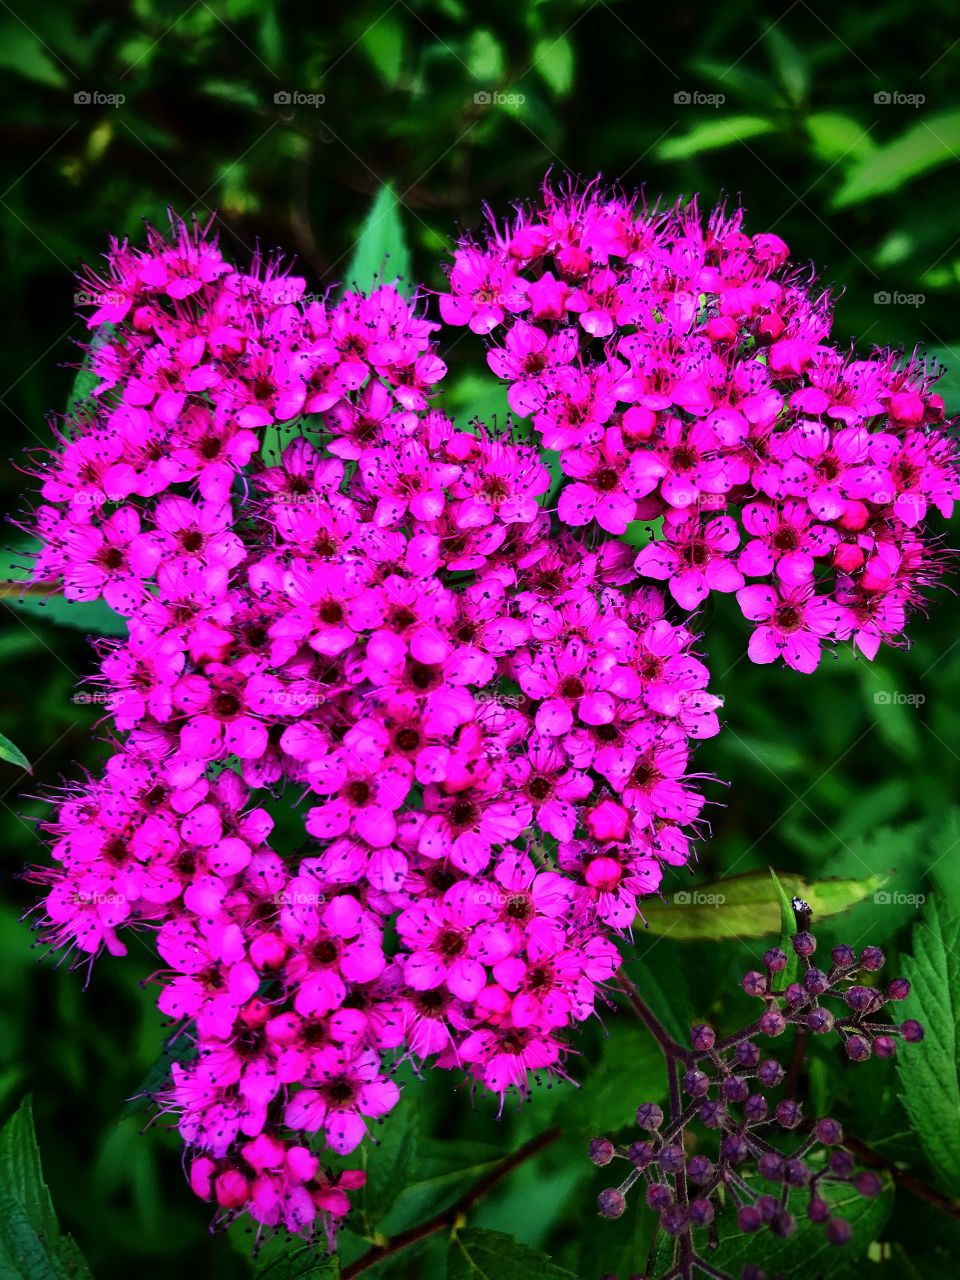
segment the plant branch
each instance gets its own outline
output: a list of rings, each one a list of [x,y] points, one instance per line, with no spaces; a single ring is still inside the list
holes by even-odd
[[[669,1036],[662,1024],[640,995],[635,986],[621,968],[615,976],[615,982],[627,998],[631,1007],[654,1037],[667,1058],[686,1064],[692,1062],[695,1056],[692,1052],[679,1044]]]
[[[866,1164],[875,1168],[881,1168],[888,1172],[897,1184],[932,1206],[956,1219],[960,1219],[960,1202],[953,1200],[937,1191],[909,1171],[898,1167],[894,1162],[855,1138],[845,1136],[843,1145],[856,1155]]]
[[[481,1179],[448,1208],[430,1219],[396,1235],[385,1244],[374,1246],[342,1271],[341,1280],[351,1280],[382,1260],[446,1228],[453,1228],[475,1203],[512,1171],[558,1139],[563,1131],[558,1127],[554,1127],[524,1144]]]

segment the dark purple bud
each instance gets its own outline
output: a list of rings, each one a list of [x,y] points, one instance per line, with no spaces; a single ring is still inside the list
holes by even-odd
[[[777,1182],[782,1180],[784,1160],[780,1155],[774,1152],[769,1152],[762,1155],[758,1163],[758,1171],[763,1178],[769,1181]]]
[[[856,1012],[866,1012],[873,1007],[878,997],[878,993],[874,989],[860,985],[854,985],[847,990],[844,996],[845,1003]]]
[[[810,1170],[802,1160],[796,1159],[788,1159],[784,1166],[784,1182],[793,1187],[801,1187],[807,1185],[811,1176]]]
[[[635,1116],[636,1124],[643,1129],[651,1132],[655,1131],[662,1125],[664,1118],[664,1113],[659,1105],[652,1103],[645,1103],[638,1106]]]
[[[751,970],[744,975],[741,981],[741,985],[746,994],[755,997],[762,997],[767,992],[767,979],[765,975],[755,970]]]
[[[700,1120],[707,1128],[716,1129],[722,1128],[727,1116],[726,1106],[721,1100],[707,1099],[701,1105],[698,1112]]]
[[[711,1082],[710,1077],[698,1069],[692,1068],[683,1075],[683,1087],[686,1093],[693,1097],[704,1097],[709,1091]]]
[[[723,1080],[720,1089],[721,1095],[727,1102],[742,1103],[749,1095],[749,1084],[745,1078],[734,1076],[730,1076]]]
[[[865,1197],[874,1198],[880,1195],[883,1190],[883,1181],[876,1172],[865,1170],[857,1174],[854,1180],[854,1185],[859,1194]]]
[[[826,1224],[826,1237],[832,1245],[840,1246],[849,1243],[852,1237],[852,1229],[849,1223],[845,1219],[833,1218]]]
[[[825,1034],[830,1032],[835,1024],[835,1016],[829,1009],[819,1006],[811,1010],[806,1019],[806,1023],[813,1034]]]
[[[790,983],[783,993],[787,1004],[791,1009],[798,1007],[805,1003],[808,999],[808,994],[800,983]]]
[[[901,1035],[906,1042],[911,1043],[918,1043],[922,1041],[925,1033],[922,1024],[917,1021],[912,1019],[908,1019],[901,1024],[899,1029]]]
[[[752,1125],[759,1124],[767,1118],[769,1108],[766,1098],[761,1094],[753,1094],[744,1102],[744,1118],[747,1124]]]
[[[847,1056],[850,1060],[858,1062],[867,1060],[871,1055],[871,1049],[870,1042],[862,1036],[858,1035],[850,1035],[845,1042],[845,1048]]]
[[[763,1221],[769,1224],[774,1220],[780,1209],[779,1201],[776,1196],[768,1195],[764,1195],[759,1197],[755,1203],[761,1214]]]
[[[786,967],[788,962],[788,958],[784,952],[779,948],[774,948],[767,950],[764,954],[763,961],[765,966],[769,972],[774,973],[782,972]]]
[[[758,1078],[764,1087],[775,1087],[781,1083],[785,1073],[782,1064],[774,1059],[768,1059],[761,1063],[758,1072]]]
[[[749,1264],[741,1270],[740,1276],[740,1280],[767,1280],[767,1273],[761,1266],[754,1264]]]
[[[855,1170],[855,1160],[851,1153],[841,1148],[831,1153],[829,1164],[830,1171],[841,1178],[849,1178]]]
[[[805,990],[812,995],[821,995],[829,989],[830,984],[828,976],[822,970],[812,967],[803,974],[802,984]]]
[[[778,1122],[784,1129],[792,1129],[799,1123],[801,1116],[801,1106],[792,1099],[784,1099],[777,1105],[775,1113]]]
[[[900,1001],[904,1000],[909,996],[911,989],[911,984],[906,978],[896,978],[891,981],[887,987],[886,996],[887,1000],[894,1001]]]
[[[815,1196],[809,1202],[807,1210],[807,1214],[811,1221],[818,1224],[826,1223],[830,1218],[830,1208],[827,1202]]]
[[[688,1162],[687,1172],[689,1181],[696,1185],[702,1185],[709,1181],[713,1175],[715,1167],[712,1161],[704,1155],[694,1155]]]
[[[689,1219],[694,1226],[702,1228],[708,1226],[713,1222],[715,1215],[714,1207],[708,1199],[702,1198],[692,1200],[689,1206]]]
[[[886,961],[886,957],[881,949],[875,946],[868,946],[862,952],[860,958],[860,966],[871,972],[877,971],[883,967]]]
[[[681,1234],[687,1225],[687,1212],[678,1205],[672,1205],[661,1214],[660,1225],[665,1233],[672,1236],[677,1236]]]
[[[878,1058],[887,1059],[895,1056],[897,1049],[896,1041],[891,1037],[887,1035],[879,1035],[874,1038],[873,1047],[874,1052]]]
[[[744,1041],[737,1045],[734,1052],[734,1057],[738,1066],[749,1069],[755,1069],[760,1061],[760,1049],[753,1041]]]
[[[793,1235],[796,1230],[796,1220],[793,1214],[785,1210],[779,1212],[770,1224],[771,1232],[779,1238],[787,1238]]]
[[[690,1037],[692,1046],[697,1052],[708,1052],[715,1045],[716,1037],[714,1029],[706,1024],[698,1024],[692,1028]]]
[[[738,1164],[747,1159],[750,1153],[745,1139],[740,1134],[728,1134],[723,1139],[720,1145],[720,1158],[732,1164]]]
[[[763,1222],[761,1211],[756,1205],[745,1205],[739,1209],[737,1219],[739,1228],[741,1232],[750,1234],[755,1232],[759,1229]]]
[[[608,1138],[596,1138],[590,1141],[588,1151],[590,1160],[598,1167],[605,1166],[611,1162],[615,1154],[614,1144]]]
[[[786,1029],[787,1023],[782,1013],[777,1009],[768,1009],[759,1020],[759,1031],[769,1037],[776,1037],[782,1034]]]
[[[626,1205],[625,1197],[616,1188],[607,1188],[600,1193],[597,1200],[598,1208],[601,1215],[607,1218],[618,1218],[624,1213]]]
[[[811,955],[815,952],[817,944],[814,935],[806,931],[802,931],[793,936],[792,942],[795,953],[799,956],[803,957],[807,957]]]
[[[670,1144],[661,1149],[658,1156],[658,1161],[663,1172],[670,1174],[677,1174],[685,1168],[685,1153],[681,1144]]]
[[[852,947],[844,945],[839,945],[832,950],[832,962],[834,966],[839,969],[844,969],[853,967],[856,963],[856,955]]]
[[[646,1189],[646,1201],[649,1207],[657,1211],[662,1211],[671,1206],[674,1202],[671,1188],[666,1183],[653,1183]]]
[[[815,1128],[815,1134],[818,1142],[826,1146],[837,1146],[843,1141],[843,1131],[841,1126],[834,1118],[824,1117],[817,1121]]]
[[[655,1149],[652,1143],[645,1141],[639,1141],[630,1145],[627,1150],[628,1157],[637,1168],[644,1169],[655,1159]]]

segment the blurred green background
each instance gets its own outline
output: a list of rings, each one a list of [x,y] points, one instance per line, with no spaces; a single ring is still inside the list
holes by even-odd
[[[73,318],[74,269],[102,253],[108,234],[139,236],[142,218],[217,211],[225,249],[243,261],[257,244],[289,250],[317,290],[339,281],[371,199],[386,181],[398,192],[416,279],[441,287],[441,263],[459,229],[478,225],[485,200],[503,217],[513,201],[534,196],[545,170],[604,176],[657,193],[744,202],[751,230],[777,231],[836,293],[835,335],[841,343],[921,345],[949,369],[942,388],[952,412],[960,411],[960,101],[954,4],[893,0],[860,7],[804,3],[643,6],[572,0],[420,0],[329,6],[249,0],[11,1],[0,4],[0,63],[5,116],[0,401],[6,413],[3,503],[14,518],[27,507],[24,451],[51,441],[47,415],[64,407],[84,330]],[[18,918],[33,896],[17,877],[24,864],[42,857],[31,824],[37,791],[96,766],[95,711],[71,700],[76,678],[92,668],[85,634],[20,609],[7,594],[0,643],[3,695],[0,727],[34,762],[33,778],[0,763],[3,895],[0,929],[0,1117],[32,1089],[43,1160],[58,1210],[99,1280],[166,1275],[171,1266],[211,1279],[249,1275],[249,1239],[210,1239],[205,1214],[182,1183],[177,1142],[158,1128],[140,1138],[144,1114],[123,1117],[123,1104],[158,1057],[164,1029],[140,983],[152,969],[146,948],[123,963],[101,960],[90,982],[38,959]],[[732,784],[712,787],[714,839],[702,849],[701,880],[768,866],[813,877],[896,871],[895,890],[907,899],[957,883],[960,829],[946,816],[960,777],[960,613],[948,587],[912,629],[915,645],[869,664],[827,660],[814,679],[754,667],[742,657],[746,635],[730,607],[703,619],[716,688],[726,696],[726,731],[699,751],[699,766]],[[422,1086],[422,1156],[460,1191],[494,1145],[507,1149],[560,1118],[569,1134],[486,1201],[476,1220],[556,1251],[586,1278],[616,1267],[628,1226],[593,1225],[591,1202],[600,1182],[581,1156],[583,1137],[627,1119],[651,1070],[649,1050],[611,1014],[609,1043],[596,1027],[584,1040],[584,1062],[598,1064],[588,1093],[540,1100],[497,1123],[489,1100],[472,1105],[446,1076]],[[639,935],[637,975],[698,1015],[727,1016],[711,984],[738,973],[762,944],[689,945]],[[453,339],[447,393],[460,413],[486,413],[503,402],[486,371],[480,340]],[[849,941],[906,942],[915,902],[863,905],[843,923]],[[879,1094],[894,1108],[895,1079],[878,1069],[857,1091],[827,1071],[821,1085],[869,1130]],[[895,1211],[933,1246],[950,1244],[951,1223],[901,1198]],[[430,1274],[430,1251],[402,1257],[394,1274]],[[585,1214],[589,1223],[582,1258],[575,1240]]]

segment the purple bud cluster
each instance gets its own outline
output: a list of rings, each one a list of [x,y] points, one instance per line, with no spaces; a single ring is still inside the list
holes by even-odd
[[[689,1274],[698,1274],[693,1230],[712,1227],[722,1203],[734,1205],[738,1229],[746,1235],[768,1230],[781,1239],[795,1234],[800,1213],[822,1228],[829,1243],[842,1246],[852,1237],[850,1224],[831,1210],[829,1184],[847,1183],[862,1197],[877,1197],[884,1183],[875,1171],[857,1170],[853,1155],[843,1147],[843,1129],[834,1118],[807,1119],[780,1060],[766,1055],[757,1040],[780,1037],[792,1026],[817,1035],[837,1034],[847,1059],[855,1062],[894,1055],[897,1036],[912,1044],[924,1038],[919,1022],[880,1022],[882,1007],[906,999],[911,985],[901,977],[879,986],[873,978],[886,964],[882,950],[871,946],[858,953],[845,945],[834,948],[828,969],[816,967],[816,937],[802,928],[791,940],[801,968],[797,979],[778,992],[777,977],[788,968],[788,955],[778,947],[764,953],[762,970],[747,971],[740,985],[748,995],[764,1000],[764,1012],[748,1026],[723,1038],[706,1023],[692,1027],[689,1049],[661,1035],[670,1085],[670,1102],[666,1111],[654,1102],[643,1102],[635,1112],[642,1139],[619,1145],[604,1136],[590,1142],[589,1157],[599,1167],[622,1158],[631,1168],[619,1185],[599,1193],[599,1214],[612,1219],[624,1214],[629,1190],[640,1183],[646,1204],[659,1215],[659,1229],[668,1236],[687,1238],[681,1255],[689,1259]],[[763,1270],[750,1265],[741,1272],[741,1280],[763,1280]],[[696,1130],[714,1131],[715,1138],[704,1137]],[[710,1276],[723,1276],[711,1262]]]

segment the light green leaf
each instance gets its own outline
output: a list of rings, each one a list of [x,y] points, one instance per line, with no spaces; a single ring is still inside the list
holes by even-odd
[[[863,159],[877,149],[871,133],[855,119],[832,112],[812,113],[806,117],[805,124],[815,155],[822,161],[832,164],[848,156],[851,163]]]
[[[398,86],[403,72],[405,28],[400,16],[394,9],[389,9],[366,28],[360,41],[360,45],[387,86],[392,89]]]
[[[679,941],[761,937],[780,932],[781,910],[777,891],[768,872],[752,872],[675,891],[671,901],[645,900],[641,909],[649,932]],[[863,879],[826,879],[811,884],[792,872],[779,876],[786,894],[803,898],[813,909],[815,920],[840,913],[875,893],[886,882],[886,875],[880,874]]]
[[[787,964],[784,970],[773,976],[773,990],[780,992],[796,980],[799,972],[799,959],[792,945],[792,939],[796,931],[796,919],[792,904],[792,900],[773,868],[769,868],[776,892],[781,914],[781,926],[780,947],[787,956]]]
[[[809,70],[804,52],[787,35],[781,26],[772,23],[766,33],[765,41],[770,60],[788,97],[794,105],[799,105],[806,97],[809,81]]]
[[[401,1101],[386,1118],[376,1148],[365,1143],[362,1150],[367,1178],[360,1201],[365,1223],[372,1232],[391,1208],[408,1182],[416,1160],[419,1119],[415,1096],[416,1090],[406,1093]]]
[[[573,1273],[555,1265],[548,1256],[519,1242],[509,1235],[496,1231],[469,1229],[458,1232],[451,1241],[448,1252],[447,1280],[576,1280]]]
[[[656,153],[660,160],[681,160],[773,132],[777,126],[767,117],[744,115],[727,117],[720,116],[715,120],[709,120],[697,125],[680,137],[669,137],[660,144]]]
[[[926,907],[923,918],[913,931],[913,957],[903,962],[903,973],[913,985],[909,1000],[901,1007],[904,1016],[918,1019],[925,1028],[925,1039],[921,1045],[903,1045],[897,1057],[897,1069],[903,1103],[937,1184],[949,1195],[960,1195],[960,1075],[958,1021],[960,1014],[960,910],[943,898],[932,898]]]
[[[834,208],[848,207],[880,195],[899,190],[915,179],[938,167],[955,161],[960,145],[960,111],[952,111],[920,119],[895,140],[876,149],[853,166],[833,198]]]
[[[5,1280],[93,1280],[86,1263],[72,1239],[61,1232],[49,1192],[44,1181],[33,1123],[31,1103],[28,1097],[0,1132],[0,1275]]]
[[[400,215],[400,203],[392,187],[388,184],[379,189],[357,239],[353,255],[344,277],[346,288],[367,291],[381,283],[392,283],[400,279],[407,283],[410,275],[410,258]],[[402,291],[409,290],[408,282]]]
[[[29,773],[33,771],[28,759],[20,749],[4,735],[0,733],[0,759],[16,765]]]
[[[567,96],[573,86],[574,74],[574,47],[568,36],[564,34],[559,37],[545,36],[536,43],[533,52],[533,67],[552,91],[559,97]]]

